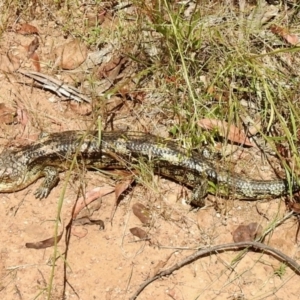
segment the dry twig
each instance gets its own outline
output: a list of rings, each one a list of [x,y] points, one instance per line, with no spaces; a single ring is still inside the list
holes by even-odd
[[[19,69],[18,72],[25,76],[26,76],[33,79],[39,83],[39,87],[49,90],[55,93],[60,96],[64,96],[70,99],[74,100],[78,102],[85,102],[90,103],[91,101],[89,98],[82,93],[76,88],[50,76],[42,73],[31,71],[26,71],[22,69]]]
[[[185,259],[169,268],[160,272],[156,275],[144,282],[138,289],[130,299],[130,300],[134,300],[145,288],[147,286],[154,281],[164,276],[167,276],[173,273],[174,271],[179,269],[186,265],[191,263],[200,258],[207,255],[216,254],[219,252],[222,252],[230,250],[238,250],[246,248],[249,250],[255,251],[257,250],[268,253],[272,255],[276,258],[287,264],[289,266],[299,275],[300,273],[300,265],[294,260],[280,251],[270,246],[257,242],[252,242],[248,242],[230,243],[227,244],[217,245],[207,249],[202,249],[197,251],[193,254],[185,258]]]

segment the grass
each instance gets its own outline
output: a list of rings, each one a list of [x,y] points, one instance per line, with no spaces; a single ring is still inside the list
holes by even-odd
[[[34,6],[15,0],[5,2],[10,8],[1,17],[1,33],[5,30],[16,11],[22,11],[19,16],[24,20],[42,19],[58,21],[59,30],[68,36],[76,37],[86,42],[90,51],[96,50],[104,45],[113,41],[116,51],[129,58],[132,62],[133,73],[130,79],[136,92],[146,92],[146,97],[132,109],[136,111],[136,120],[143,120],[144,130],[171,136],[187,148],[199,148],[204,144],[209,144],[214,147],[217,142],[228,143],[216,130],[206,132],[198,125],[198,121],[204,118],[223,120],[247,132],[249,124],[244,124],[242,116],[248,115],[260,125],[255,137],[270,146],[277,155],[290,181],[294,170],[299,170],[300,162],[298,151],[300,112],[298,96],[299,84],[300,47],[291,45],[281,37],[271,32],[271,25],[287,28],[291,32],[300,36],[299,4],[291,2],[278,4],[278,14],[261,24],[261,15],[266,16],[271,8],[259,0],[257,6],[246,5],[242,10],[242,1],[236,1],[240,4],[225,4],[221,1],[198,1],[194,7],[190,8],[178,1],[156,0],[149,2],[132,1],[132,6],[136,9],[128,16],[124,10],[114,10],[111,27],[103,28],[100,23],[89,27],[78,1],[35,2]],[[121,89],[128,83],[128,79],[120,83],[117,89],[114,84],[102,97],[93,92],[95,108],[91,122],[99,127],[99,114],[103,123],[100,128],[108,128],[108,117],[103,108],[110,97],[119,95]],[[141,171],[144,171],[143,181],[151,181],[147,167],[141,164]],[[93,74],[87,74],[91,90],[97,81]],[[101,12],[101,0],[91,7]],[[284,276],[284,267],[274,272],[279,276]],[[77,13],[75,18],[71,12],[71,7]],[[53,280],[53,269],[50,283]],[[286,8],[290,14],[286,15]]]

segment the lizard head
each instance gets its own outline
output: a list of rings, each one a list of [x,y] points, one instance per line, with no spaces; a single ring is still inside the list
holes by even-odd
[[[16,159],[14,154],[13,153],[9,151],[5,151],[0,154],[0,192],[13,192],[21,189],[22,187],[23,176],[21,175],[24,173],[24,169],[21,165]]]

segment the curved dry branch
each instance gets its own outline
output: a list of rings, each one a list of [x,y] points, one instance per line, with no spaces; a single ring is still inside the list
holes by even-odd
[[[295,271],[299,276],[300,272],[300,265],[294,260],[280,251],[270,246],[257,242],[252,242],[251,241],[247,242],[232,243],[217,245],[207,249],[202,249],[197,251],[193,254],[187,257],[183,260],[177,263],[173,266],[168,269],[162,271],[156,275],[144,282],[130,299],[131,300],[136,299],[139,294],[151,283],[161,277],[166,276],[171,274],[175,271],[186,265],[191,263],[196,260],[202,257],[207,255],[230,250],[238,250],[246,248],[250,250],[256,251],[257,250],[271,254],[278,259],[285,263]]]

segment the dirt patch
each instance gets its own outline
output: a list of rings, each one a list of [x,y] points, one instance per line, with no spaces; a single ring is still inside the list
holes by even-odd
[[[143,281],[154,275],[163,268],[169,267],[192,253],[196,248],[232,242],[232,233],[239,224],[256,221],[266,227],[267,220],[257,214],[256,204],[236,201],[228,217],[222,216],[212,208],[198,211],[190,211],[189,207],[175,200],[177,195],[173,193],[175,184],[162,180],[160,191],[154,194],[138,186],[119,205],[112,223],[108,223],[115,199],[112,195],[103,198],[100,210],[92,216],[101,219],[105,222],[105,230],[99,230],[97,226],[76,226],[68,241],[64,239],[59,243],[54,278],[54,299],[61,299],[63,294],[70,299],[76,296],[82,299],[129,298]],[[293,283],[298,277],[291,270],[274,258],[262,253],[248,253],[233,270],[228,266],[237,256],[239,252],[228,252],[203,258],[177,271],[167,278],[162,278],[147,287],[140,297],[142,299],[163,298],[167,299],[176,295],[185,298],[224,298],[246,294],[253,297],[270,294],[285,298],[286,289],[297,299],[298,287]],[[33,197],[31,191],[36,185],[27,190],[11,195],[1,195],[2,241],[1,254],[2,294],[4,299],[13,299],[16,293],[27,299],[32,299],[47,288],[53,262],[53,248],[42,250],[26,249],[25,243],[38,241],[52,236],[54,228],[53,221],[56,215],[57,203],[63,183],[63,179],[47,199],[40,202]],[[297,260],[299,252],[295,243],[296,221],[291,219],[276,229],[268,243]],[[128,230],[133,227],[142,226],[139,220],[132,214],[131,207],[137,200],[150,208],[155,216],[155,223],[149,228],[145,228],[151,241],[139,241]],[[280,205],[280,199],[267,203],[261,212],[272,220],[277,215],[283,216],[285,212],[284,206]],[[62,219],[67,220],[74,203],[76,187],[69,184],[65,199]],[[97,184],[97,176],[89,174],[88,179]],[[68,261],[65,267],[63,257]],[[165,199],[159,199],[163,194]],[[94,186],[89,184],[88,189]]]

